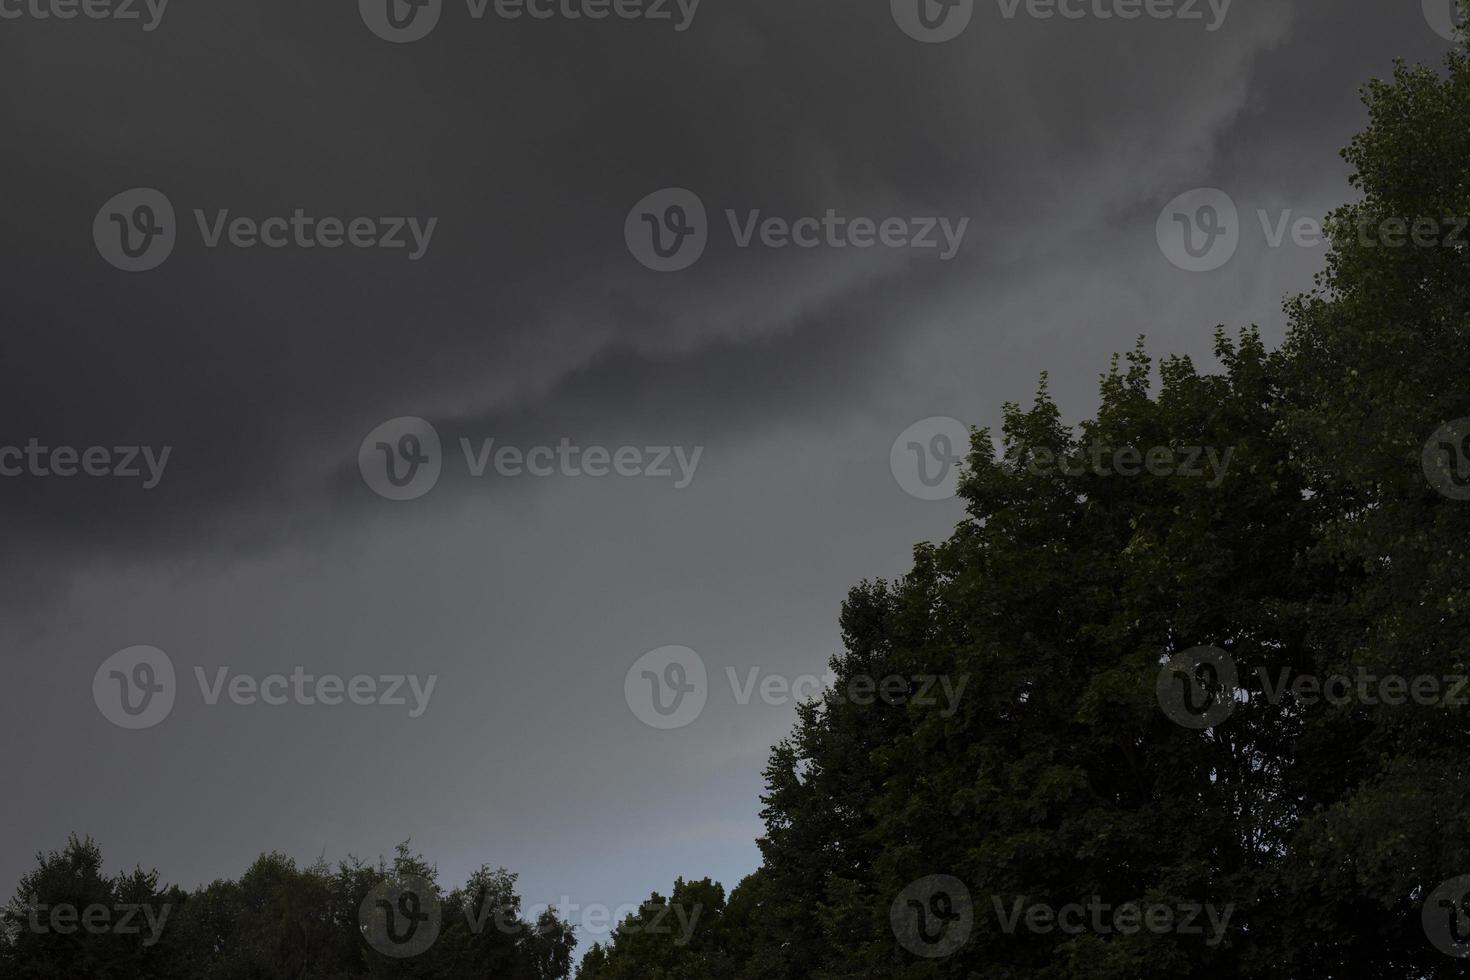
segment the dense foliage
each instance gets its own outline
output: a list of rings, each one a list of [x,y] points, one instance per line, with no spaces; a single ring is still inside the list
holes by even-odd
[[[439,897],[440,932],[429,949],[408,959],[381,952],[366,940],[360,909],[379,883],[410,876],[433,884],[436,871],[401,844],[394,858],[375,867],[353,860],[332,868],[321,862],[303,870],[281,854],[262,855],[238,880],[217,881],[192,893],[158,886],[157,872],[104,876],[100,850],[94,842],[73,837],[62,851],[39,855],[39,867],[25,876],[0,916],[6,929],[0,942],[0,975],[9,980],[343,980],[350,978],[560,980],[569,974],[575,941],[570,926],[545,912],[533,923],[522,921],[514,874],[482,868],[462,887]],[[98,910],[87,929],[86,909]],[[57,908],[74,910],[57,918]]]
[[[846,651],[832,661],[838,681],[774,751],[766,772],[764,866],[731,894],[749,944],[709,966],[617,937],[585,958],[580,978],[805,980],[981,978],[1124,980],[1157,977],[1284,978],[1462,976],[1466,966],[1429,942],[1420,912],[1437,885],[1470,872],[1470,726],[1448,683],[1437,703],[1380,704],[1375,697],[1300,698],[1278,691],[1308,677],[1462,678],[1470,660],[1470,503],[1438,490],[1422,458],[1437,429],[1470,414],[1470,240],[1460,216],[1470,215],[1470,60],[1457,51],[1444,74],[1405,66],[1365,90],[1371,123],[1345,152],[1362,199],[1332,216],[1330,259],[1314,290],[1290,303],[1291,333],[1281,351],[1267,351],[1254,330],[1215,343],[1221,373],[1203,374],[1185,358],[1151,362],[1140,347],[1103,377],[1098,415],[1073,432],[1043,389],[1029,411],[1007,405],[1002,456],[979,431],[961,492],[969,515],[944,544],[916,548],[913,570],[898,583],[868,582],[853,590],[842,615]],[[1226,922],[1217,936],[1162,930],[1006,928],[1015,901],[1057,909],[1100,900],[1110,906],[1212,907]],[[1160,670],[1173,655],[1206,645],[1228,653],[1240,683],[1227,718],[1207,728],[1177,725],[1160,706]],[[939,874],[967,889],[973,923],[962,945],[944,956],[916,955],[898,929],[907,888]],[[1211,447],[1231,461],[1220,483],[1172,472],[1123,475],[1095,464],[1094,447]],[[844,695],[850,678],[940,674],[977,679],[954,714],[907,697],[865,704]],[[1439,467],[1465,487],[1466,426]]]

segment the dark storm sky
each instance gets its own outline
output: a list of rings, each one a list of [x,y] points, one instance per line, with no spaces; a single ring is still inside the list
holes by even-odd
[[[425,39],[392,45],[370,33],[353,2],[209,4],[172,0],[154,31],[136,21],[0,18],[4,187],[0,445],[173,447],[157,489],[118,478],[0,477],[0,650],[11,669],[0,699],[0,734],[13,751],[0,811],[3,888],[71,829],[98,837],[113,868],[143,863],[186,887],[240,872],[259,851],[375,857],[408,837],[455,883],[482,861],[519,871],[528,902],[633,903],[681,875],[736,881],[756,865],[761,764],[795,717],[791,705],[737,704],[724,673],[819,674],[838,647],[837,607],[851,584],[904,572],[912,543],[943,537],[962,514],[957,502],[915,500],[889,472],[889,447],[902,429],[931,415],[994,426],[1002,401],[1029,401],[1041,371],[1072,421],[1091,411],[1109,355],[1145,333],[1155,353],[1189,353],[1208,366],[1213,327],[1255,324],[1279,341],[1282,298],[1309,285],[1323,251],[1266,242],[1256,212],[1318,217],[1350,196],[1338,150],[1364,121],[1356,89],[1400,57],[1436,63],[1447,47],[1416,0],[1236,0],[1217,31],[1200,21],[1006,18],[996,0],[980,0],[964,35],[932,46],[904,35],[885,0],[704,0],[686,31],[667,21],[476,20],[455,0]],[[439,683],[422,718],[386,707],[206,705],[192,670],[287,674],[299,664],[313,672],[437,674]],[[466,477],[456,438],[506,443],[704,447],[695,480]],[[735,247],[724,210],[766,215],[969,218],[958,256],[892,249]],[[264,218],[300,209],[313,216],[438,218],[429,250],[206,248],[192,211]],[[374,426],[401,415],[432,419],[446,441],[444,478],[421,500],[382,500],[358,476],[358,445]],[[161,647],[180,669],[179,705],[157,728],[124,732],[98,713],[92,675],[111,653],[140,643]],[[623,242],[629,208],[662,187],[691,188],[710,210],[710,248],[690,270],[662,275],[640,266]],[[672,643],[696,649],[711,669],[708,708],[688,728],[654,731],[624,703],[623,674],[645,652]],[[1225,189],[1241,213],[1239,252],[1213,273],[1181,272],[1160,251],[1154,225],[1165,202],[1196,186]],[[90,230],[104,201],[135,186],[162,190],[179,214],[175,252],[156,270],[127,274],[102,261]]]

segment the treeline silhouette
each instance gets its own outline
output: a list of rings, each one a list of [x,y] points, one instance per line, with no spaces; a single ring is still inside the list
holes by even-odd
[[[1424,908],[1440,884],[1470,873],[1470,732],[1464,703],[1302,697],[1301,679],[1337,677],[1455,678],[1470,669],[1470,431],[1451,424],[1470,415],[1470,250],[1453,232],[1470,212],[1470,61],[1457,50],[1443,72],[1404,66],[1364,90],[1370,123],[1345,152],[1359,199],[1332,216],[1327,267],[1314,290],[1289,302],[1290,334],[1280,350],[1268,350],[1254,329],[1215,339],[1221,373],[1202,373],[1185,357],[1152,362],[1141,345],[1103,376],[1099,413],[1074,433],[1043,386],[1032,408],[1005,407],[1003,455],[979,431],[961,489],[969,514],[945,543],[915,548],[913,569],[899,582],[863,582],[845,602],[835,687],[808,706],[765,768],[763,865],[728,894],[712,881],[678,882],[582,958],[581,980],[1050,980],[1420,978],[1464,976],[1464,964],[1429,939]],[[6,978],[563,977],[571,971],[572,928],[555,917],[477,932],[449,913],[433,946],[411,959],[381,955],[364,936],[360,906],[386,876],[433,876],[406,848],[388,865],[297,868],[280,855],[264,856],[240,878],[185,894],[140,871],[109,880],[92,843],[75,840],[19,883],[0,960]],[[1230,910],[1219,942],[1181,930],[1032,929],[996,912],[1018,901],[1054,909],[1092,902]],[[40,932],[24,924],[34,897],[48,904],[175,903],[157,943],[126,935]],[[1102,472],[1088,462],[1095,447],[1231,449],[1220,485],[1184,474]],[[1161,710],[1171,656],[1207,646],[1233,662],[1241,691],[1199,674],[1178,678],[1193,709],[1213,701],[1229,717],[1194,727]],[[847,698],[854,678],[972,677],[957,711],[913,697]],[[497,905],[519,923],[513,876],[484,870],[443,899],[449,910]],[[1359,231],[1399,224],[1436,232],[1396,246]],[[940,902],[912,887],[937,875],[957,884]],[[694,929],[661,928],[673,907],[699,911]],[[1453,939],[1470,939],[1464,911],[1446,902]]]
[[[398,880],[435,882],[435,869],[400,844],[394,858],[371,866],[359,860],[301,868],[280,853],[260,856],[237,880],[221,880],[192,892],[160,885],[157,871],[105,875],[98,844],[72,836],[62,850],[39,855],[38,867],[24,876],[1,916],[0,977],[13,980],[341,980],[359,977],[452,980],[493,977],[515,980],[558,980],[569,975],[575,942],[572,928],[551,912],[523,921],[513,873],[481,867],[464,885],[443,895],[421,894],[425,907],[436,902],[434,941],[409,959],[364,928],[375,891]]]

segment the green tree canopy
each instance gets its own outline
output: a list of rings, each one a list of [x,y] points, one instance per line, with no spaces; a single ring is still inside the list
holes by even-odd
[[[852,590],[841,616],[845,651],[831,661],[837,684],[807,707],[767,765],[762,869],[730,896],[747,926],[736,975],[780,980],[1022,978],[1026,979],[1461,977],[1465,966],[1429,941],[1421,914],[1438,885],[1470,872],[1470,738],[1465,705],[1444,684],[1435,703],[1296,696],[1292,685],[1328,677],[1460,678],[1470,669],[1470,481],[1470,407],[1470,68],[1463,49],[1440,72],[1404,66],[1364,90],[1370,122],[1345,152],[1360,199],[1332,216],[1328,265],[1311,291],[1289,303],[1290,335],[1280,351],[1268,351],[1255,330],[1216,334],[1217,372],[1202,372],[1186,357],[1152,361],[1141,344],[1103,375],[1096,418],[1068,427],[1043,384],[1032,407],[1005,406],[1002,452],[977,431],[961,491],[968,515],[946,542],[915,548],[913,569],[898,582],[865,582]],[[1049,930],[1007,926],[1014,907],[1094,905],[1214,909],[1219,930]],[[1149,469],[1129,477],[1097,463],[1096,447],[1215,451],[1219,480]],[[851,680],[936,675],[972,680],[956,712],[909,697],[868,701],[847,696]],[[636,976],[673,954],[650,941],[595,950],[582,969],[593,980]],[[1160,695],[1177,682],[1184,697],[1211,694],[1223,717],[1207,725],[1178,724]],[[905,942],[908,915],[967,931],[947,956]],[[1217,671],[1173,672],[1174,656],[1204,646],[1234,665],[1238,688]],[[928,904],[925,881],[947,879],[944,904]]]

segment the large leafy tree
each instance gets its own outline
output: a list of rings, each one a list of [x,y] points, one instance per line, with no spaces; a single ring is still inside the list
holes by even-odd
[[[167,951],[142,914],[127,914],[125,906],[149,906],[165,930],[169,924],[164,908],[178,908],[184,894],[175,888],[159,888],[157,872],[134,871],[111,876],[104,874],[101,850],[93,840],[72,836],[61,850],[37,855],[38,866],[22,877],[11,900],[0,912],[0,976],[17,980],[51,980],[63,977],[93,977],[103,980],[146,980],[167,976]],[[99,917],[87,920],[88,909],[107,913],[107,923]]]
[[[1444,478],[1469,486],[1470,426],[1442,428],[1470,414],[1470,57],[1457,50],[1442,73],[1404,66],[1364,91],[1370,123],[1345,152],[1360,199],[1332,216],[1328,265],[1312,291],[1288,304],[1292,330],[1281,351],[1267,351],[1254,331],[1216,338],[1217,373],[1203,373],[1183,357],[1153,363],[1140,346],[1103,376],[1097,416],[1073,430],[1042,387],[1033,407],[1006,406],[1001,454],[978,432],[962,490],[968,517],[943,544],[916,548],[913,570],[898,582],[865,582],[848,597],[834,688],[808,707],[768,765],[762,869],[730,897],[750,927],[735,957],[745,978],[994,978],[1415,978],[1463,976],[1464,966],[1429,943],[1420,914],[1433,888],[1470,870],[1470,730],[1464,705],[1293,696],[1298,679],[1365,675],[1443,678],[1470,673],[1470,504],[1442,491]],[[1016,903],[1059,907],[1096,898],[1109,905],[1210,906],[1225,921],[1197,936],[1175,930],[1065,933],[1004,926]],[[937,874],[961,882],[974,917],[966,940],[946,956],[920,956],[900,938],[906,888]],[[1174,654],[1205,645],[1223,650],[1238,671],[1238,692],[1216,685],[1224,716],[1205,728],[1178,724],[1159,704],[1160,684],[1189,683],[1165,666]],[[1099,463],[1093,448],[1209,447],[1230,461],[1221,479],[1160,472],[1124,476]],[[853,678],[900,674],[971,679],[957,711],[905,697],[861,703],[844,695]],[[592,978],[632,976],[665,950],[616,944],[583,964]]]
[[[1467,628],[1467,559],[1470,555],[1470,504],[1442,492],[1462,475],[1470,402],[1470,61],[1461,50],[1451,53],[1445,74],[1399,64],[1391,80],[1374,82],[1366,91],[1371,123],[1345,151],[1361,199],[1333,215],[1331,255],[1315,290],[1291,304],[1294,329],[1286,347],[1290,401],[1285,420],[1310,486],[1327,506],[1311,561],[1351,577],[1353,585],[1337,606],[1308,609],[1313,637],[1352,671],[1440,678],[1470,674],[1470,633]],[[1465,709],[1443,704],[1437,708],[1370,707],[1318,722],[1309,732],[1322,741],[1350,727],[1355,751],[1345,762],[1351,789],[1322,802],[1303,824],[1282,877],[1290,891],[1323,922],[1321,946],[1344,951],[1343,962],[1401,964],[1401,970],[1447,970],[1441,960],[1423,962],[1421,937],[1413,921],[1426,891],[1444,879],[1470,873],[1470,780]],[[1322,953],[1298,927],[1296,951]]]

